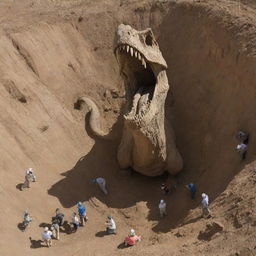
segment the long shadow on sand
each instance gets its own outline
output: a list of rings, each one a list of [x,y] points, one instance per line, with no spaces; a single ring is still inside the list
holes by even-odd
[[[62,173],[64,178],[52,186],[48,191],[49,194],[57,197],[60,201],[63,207],[68,208],[72,207],[79,201],[87,201],[94,197],[108,206],[112,208],[121,208],[136,207],[136,203],[141,202],[145,202],[150,210],[149,215],[149,219],[158,219],[158,204],[163,195],[160,188],[163,178],[161,177],[154,178],[146,177],[135,172],[123,171],[119,168],[116,158],[117,147],[120,141],[121,121],[119,120],[113,127],[108,139],[95,138],[90,129],[86,124],[86,130],[89,136],[94,137],[96,142],[88,154],[78,160],[76,164],[72,169]],[[109,192],[107,196],[102,193],[97,186],[90,181],[96,177],[102,177],[106,178],[107,184],[107,188]],[[88,114],[84,123],[87,124]]]
[[[30,244],[31,242],[30,248],[35,249],[44,247],[48,247],[45,245],[44,245],[42,240],[35,240],[30,237],[29,240],[30,238]]]
[[[145,202],[149,210],[147,218],[150,220],[159,221],[153,229],[156,232],[167,232],[183,222],[190,209],[196,208],[199,204],[201,199],[199,192],[195,200],[191,200],[188,192],[183,183],[184,177],[184,173],[177,177],[178,183],[178,188],[174,193],[168,196],[163,196],[160,186],[165,177],[156,177],[154,178],[146,177],[135,172],[123,172],[119,167],[116,158],[117,148],[120,141],[121,121],[119,120],[113,127],[108,140],[94,137],[89,127],[85,125],[88,135],[95,138],[95,144],[87,155],[79,159],[75,166],[72,169],[62,173],[64,178],[53,185],[48,191],[49,194],[58,198],[63,207],[68,208],[72,207],[79,201],[88,201],[94,198],[102,202],[111,208],[122,209],[123,215],[129,215],[133,210],[136,213],[139,202]],[[96,177],[102,177],[106,178],[109,193],[107,196],[102,193],[96,185],[90,181]],[[160,220],[158,206],[160,199],[166,199],[168,207],[168,217]],[[218,194],[210,193],[211,198],[216,197]],[[88,120],[88,114],[85,121],[86,125]],[[229,183],[228,181],[224,187]]]

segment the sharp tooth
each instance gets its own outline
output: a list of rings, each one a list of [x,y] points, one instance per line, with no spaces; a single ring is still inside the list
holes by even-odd
[[[122,48],[124,51],[126,47],[125,46],[124,44],[122,47]]]
[[[120,51],[122,51],[118,48],[117,47],[116,54],[116,58],[119,65],[120,65],[120,60],[119,59],[120,55]]]
[[[130,51],[132,58],[133,56],[133,48],[131,46]]]
[[[146,70],[146,63],[143,57],[142,60],[142,64]]]
[[[127,44],[127,48],[126,49],[128,54],[129,50],[129,46]]]
[[[135,51],[135,58],[137,58],[138,54],[136,50]]]
[[[122,46],[120,46],[119,49],[120,53],[122,49]]]
[[[139,52],[138,55],[138,59],[141,60],[141,56]]]

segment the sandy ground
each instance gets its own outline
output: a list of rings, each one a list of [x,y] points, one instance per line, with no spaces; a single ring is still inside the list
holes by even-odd
[[[198,255],[242,256],[256,255],[255,240],[256,219],[255,214],[255,135],[256,123],[255,80],[256,76],[255,13],[253,1],[204,0],[165,1],[109,0],[105,1],[73,0],[32,0],[6,1],[0,2],[0,132],[1,138],[0,207],[0,255],[65,255],[69,256],[94,255]],[[177,144],[184,160],[184,170],[176,178],[178,185],[177,190],[167,197],[168,215],[165,219],[159,219],[158,202],[163,196],[159,187],[166,177],[148,178],[132,172],[120,170],[116,160],[116,152],[122,130],[122,109],[125,92],[113,51],[116,28],[121,23],[131,24],[137,29],[152,27],[169,67],[168,74],[171,89],[166,104],[168,121],[173,124],[177,138]],[[43,247],[40,241],[43,226],[49,223],[57,206],[65,213],[65,218],[68,222],[78,201],[83,201],[87,205],[89,221],[73,235],[66,229],[62,229],[60,242],[55,240],[51,249]],[[93,137],[86,124],[86,109],[80,111],[73,107],[78,97],[88,95],[96,101],[102,113],[102,126],[111,132],[108,141]],[[235,150],[236,142],[235,134],[240,128],[250,132],[250,141],[247,160],[241,162]],[[122,242],[131,227],[142,235],[142,242],[132,248],[122,248]],[[210,196],[212,218],[200,219],[200,195],[204,191]],[[24,179],[24,172],[29,167],[33,167],[39,180],[27,190],[21,192],[19,188]],[[117,235],[104,237],[105,219],[110,213],[117,222]],[[105,196],[90,180],[98,176],[106,177],[109,195]],[[24,210],[29,210],[34,220],[25,233],[19,229]],[[184,185],[191,181],[196,182],[198,193],[195,201],[191,200]]]

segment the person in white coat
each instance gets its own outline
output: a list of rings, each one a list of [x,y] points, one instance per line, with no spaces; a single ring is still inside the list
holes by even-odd
[[[116,232],[116,225],[114,219],[113,220],[112,216],[108,216],[107,219],[106,223],[105,223],[107,227],[106,226],[106,230],[107,234],[115,234]]]
[[[44,231],[42,234],[42,238],[45,243],[47,247],[51,247],[52,245],[52,233],[47,226],[46,228],[45,226]]]
[[[201,203],[202,207],[202,217],[206,218],[209,217],[210,213],[209,208],[209,198],[207,194],[203,193],[202,194],[202,199]]]

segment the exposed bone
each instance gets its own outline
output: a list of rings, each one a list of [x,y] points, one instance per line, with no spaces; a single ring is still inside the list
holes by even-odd
[[[120,50],[121,49],[117,48],[116,53],[116,58],[119,65],[120,65]]]
[[[133,49],[134,48],[130,47],[130,51],[132,58],[133,56]]]
[[[133,109],[125,116],[122,140],[119,146],[117,157],[120,167],[124,169],[131,167],[135,170],[145,175],[152,176],[156,176],[160,175],[166,170],[171,174],[176,175],[182,168],[182,159],[176,147],[170,122],[166,122],[164,113],[165,109],[165,100],[169,87],[166,71],[167,66],[165,61],[157,44],[152,47],[147,45],[145,41],[140,39],[142,35],[145,39],[149,31],[154,41],[154,35],[150,29],[143,31],[137,31],[130,26],[122,24],[118,27],[118,43],[125,45],[125,50],[128,53],[133,51],[135,58],[136,56],[145,68],[149,65],[152,69],[157,84],[152,85],[152,89],[147,87],[151,85],[146,77],[144,78],[147,74],[141,66],[134,69],[129,61],[125,67],[129,73],[125,78],[129,86],[129,92],[133,98],[128,97],[127,110]],[[143,76],[132,83],[133,78],[139,78],[134,74],[134,70]],[[142,88],[141,94],[137,93],[134,94],[136,88]],[[151,56],[154,56],[152,63]],[[129,50],[132,46],[132,51]]]
[[[146,63],[143,57],[142,60],[142,64],[146,70]]]

